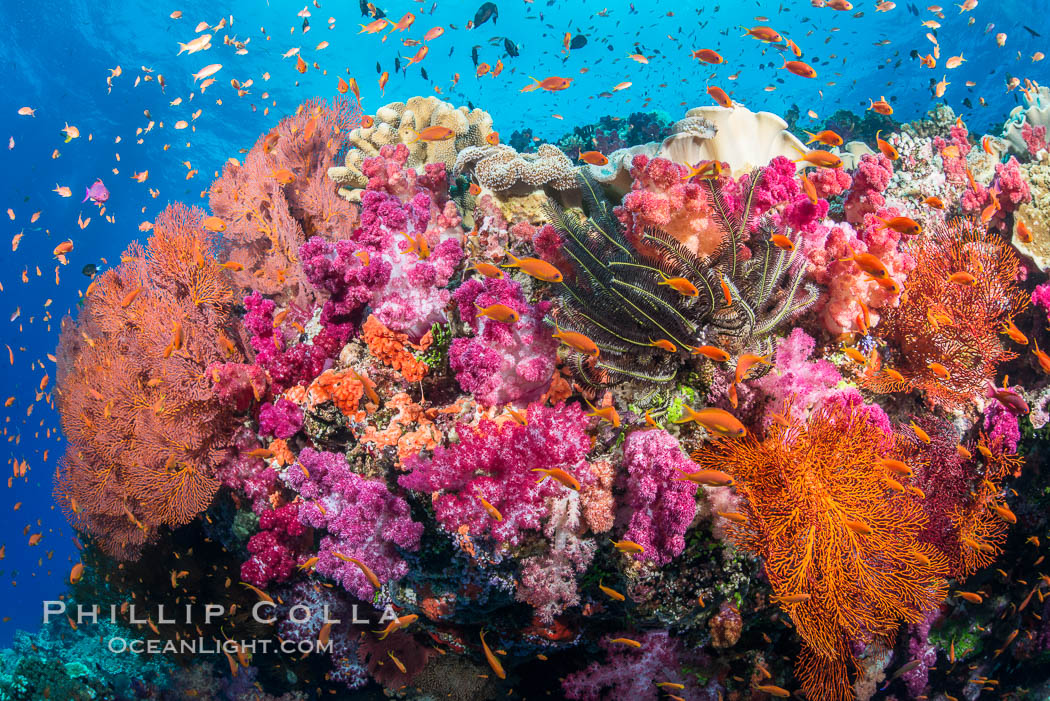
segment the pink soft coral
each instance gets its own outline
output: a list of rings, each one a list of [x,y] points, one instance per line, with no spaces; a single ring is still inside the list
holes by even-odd
[[[404,464],[410,472],[397,480],[404,488],[433,494],[435,517],[451,533],[465,526],[472,536],[487,534],[500,544],[519,545],[528,531],[538,531],[549,513],[548,500],[560,496],[568,488],[553,479],[545,478],[533,470],[561,468],[585,485],[595,477],[586,469],[585,456],[591,444],[585,430],[588,420],[576,404],[550,408],[534,403],[527,408],[527,426],[508,421],[498,426],[492,421],[482,420],[476,428],[461,423],[456,429],[460,441],[448,447],[437,447],[432,458],[409,457]],[[482,498],[498,510],[503,518],[498,521],[485,509]]]
[[[875,155],[869,154],[864,155],[853,174],[853,183],[844,203],[844,209],[849,223],[855,226],[860,224],[866,215],[874,212],[885,205],[886,201],[882,193],[885,191],[893,174],[893,163],[882,153]]]
[[[633,178],[632,191],[628,193],[614,213],[624,226],[628,236],[634,242],[638,241],[647,226],[663,229],[697,254],[704,255],[714,252],[724,235],[712,219],[705,195],[699,183],[681,180],[687,171],[683,167],[663,158],[650,158],[640,154],[632,162],[631,174]]]
[[[542,321],[550,306],[549,301],[531,305],[525,302],[520,284],[511,280],[488,278],[483,282],[471,278],[458,288],[454,296],[461,317],[476,333],[475,337],[454,339],[449,352],[450,366],[461,386],[485,406],[501,405],[508,403],[524,404],[539,398],[550,386],[555,369],[557,342],[551,337],[552,330]],[[493,304],[502,304],[517,311],[521,319],[512,323],[498,321],[478,315],[478,310]]]

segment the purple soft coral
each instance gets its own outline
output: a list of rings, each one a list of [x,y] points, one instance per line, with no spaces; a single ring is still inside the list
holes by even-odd
[[[508,279],[486,279],[484,283],[472,278],[464,283],[454,294],[461,318],[472,326],[477,334],[471,338],[456,338],[449,351],[450,366],[463,388],[472,393],[482,405],[489,406],[510,403],[525,404],[540,397],[549,388],[555,369],[557,342],[552,338],[551,331],[542,321],[550,306],[550,302],[541,302],[536,305],[526,303],[519,284]],[[517,322],[505,323],[478,316],[477,310],[496,303],[511,307],[521,316]]]
[[[370,568],[381,581],[397,579],[407,574],[408,568],[397,549],[417,551],[424,526],[412,520],[407,502],[389,491],[383,481],[368,479],[352,471],[343,455],[306,448],[300,453],[298,463],[284,472],[283,479],[304,498],[299,513],[300,520],[313,527],[326,530],[328,534],[322,538],[315,570],[340,582],[346,590],[367,601],[373,595],[374,589],[360,567],[344,558],[356,558]]]

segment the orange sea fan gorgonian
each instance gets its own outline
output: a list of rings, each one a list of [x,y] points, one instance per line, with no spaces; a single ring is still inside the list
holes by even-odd
[[[206,369],[211,363],[243,361],[236,318],[232,314],[234,299],[227,273],[213,255],[215,237],[202,226],[203,211],[176,203],[159,215],[146,248],[132,242],[116,267],[101,274],[88,288],[78,320],[63,319],[58,358],[56,397],[68,446],[56,476],[55,497],[77,529],[94,537],[106,552],[121,559],[136,558],[142,545],[153,539],[160,527],[186,524],[209,505],[219,486],[212,469],[225,455],[236,421],[216,399]]]
[[[1027,305],[1027,297],[1018,283],[1019,260],[1009,245],[974,220],[956,219],[912,240],[909,251],[916,257],[916,266],[909,276],[899,306],[886,309],[874,333],[893,350],[884,363],[901,374],[905,380],[895,380],[873,364],[859,382],[876,392],[924,392],[928,404],[952,410],[966,406],[995,378],[996,366],[1017,356],[1006,347],[1001,331],[1005,322],[1013,320]]]
[[[844,701],[851,698],[849,672],[855,665],[853,645],[891,645],[900,621],[918,622],[946,597],[947,558],[933,547],[917,540],[926,519],[917,494],[893,489],[886,479],[895,477],[880,460],[900,457],[896,441],[865,407],[845,402],[831,402],[818,409],[806,423],[792,422],[788,428],[776,424],[761,441],[750,435],[740,440],[726,439],[707,444],[692,456],[701,468],[726,471],[733,476],[742,501],[740,522],[730,522],[727,530],[733,542],[763,559],[769,581],[779,605],[788,613],[804,643],[796,667],[808,700],[815,701]]]

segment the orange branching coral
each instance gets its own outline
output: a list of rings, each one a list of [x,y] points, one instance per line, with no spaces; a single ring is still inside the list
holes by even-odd
[[[999,335],[1004,322],[1011,320],[1026,307],[1027,299],[1017,282],[1019,262],[1011,248],[996,235],[970,220],[954,220],[930,233],[913,239],[910,250],[918,262],[909,277],[899,307],[887,309],[875,332],[898,353],[886,363],[904,377],[903,381],[869,367],[860,383],[875,391],[924,391],[928,403],[951,410],[968,404],[994,378],[997,365],[1016,356],[1006,349]]]
[[[407,334],[399,333],[390,330],[371,314],[362,327],[361,336],[368,347],[373,356],[385,364],[399,371],[408,382],[416,382],[422,379],[429,368],[425,363],[416,359],[406,347],[410,347],[420,350],[425,350],[425,345],[417,345],[409,343]]]
[[[850,698],[849,668],[855,666],[851,643],[889,645],[901,619],[917,623],[946,596],[947,559],[931,546],[917,540],[926,518],[916,495],[890,489],[885,481],[891,475],[880,459],[900,457],[896,442],[874,423],[863,407],[834,402],[818,409],[806,423],[794,422],[788,429],[776,424],[762,442],[751,436],[709,444],[693,455],[701,468],[727,471],[736,479],[744,522],[729,524],[729,536],[742,547],[763,558],[770,584],[783,609],[789,614],[805,644],[796,666],[808,699],[812,701],[844,701]]]
[[[56,478],[56,496],[78,529],[96,537],[105,550],[118,558],[132,558],[160,527],[186,524],[207,507],[219,485],[212,471],[225,455],[236,421],[215,399],[206,369],[211,363],[245,360],[236,344],[220,345],[218,337],[239,338],[228,276],[213,255],[214,235],[202,228],[203,211],[173,204],[158,217],[146,248],[132,242],[118,267],[105,272],[90,286],[79,321],[64,320],[58,355],[58,405],[69,446]]]
[[[300,106],[295,115],[285,118],[270,132],[262,136],[245,157],[243,165],[231,160],[210,189],[210,203],[215,215],[222,219],[226,227],[223,239],[229,261],[244,267],[232,275],[241,296],[255,290],[276,300],[282,306],[292,300],[309,309],[315,293],[303,278],[298,256],[298,247],[313,235],[332,240],[348,237],[358,222],[357,207],[337,195],[337,186],[327,176],[327,169],[333,165],[349,131],[360,125],[361,112],[358,104],[339,100],[329,107],[325,102],[309,101]]]

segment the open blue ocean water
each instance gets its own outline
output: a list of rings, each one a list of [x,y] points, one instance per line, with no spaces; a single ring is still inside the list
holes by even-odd
[[[0,4],[2,90],[0,94],[0,286],[0,372],[5,480],[0,492],[0,648],[10,644],[16,630],[36,631],[44,603],[65,593],[78,552],[75,534],[51,496],[56,467],[67,447],[54,404],[56,346],[62,317],[78,315],[78,300],[95,275],[115,265],[129,242],[150,235],[139,228],[172,201],[207,206],[204,192],[229,158],[243,158],[243,152],[306,99],[337,97],[337,80],[355,78],[366,115],[389,102],[423,94],[487,110],[505,142],[517,130],[548,142],[606,115],[624,118],[636,111],[663,111],[673,122],[693,106],[713,104],[706,87],[716,85],[746,107],[792,117],[791,128],[805,141],[802,130],[820,131],[830,115],[844,109],[863,119],[871,102],[885,96],[900,123],[921,118],[942,103],[964,118],[972,134],[997,133],[1011,109],[1024,101],[1011,79],[1050,80],[1041,52],[1049,50],[1050,25],[1044,2],[982,0],[964,11],[955,1],[932,13],[927,2],[856,0],[848,11],[805,0],[672,2],[604,0],[499,0],[485,23],[468,29],[482,3],[441,0],[376,2],[382,15],[394,21],[411,12],[415,22],[405,31],[360,32],[376,15],[368,3],[344,0],[95,0],[3,0]],[[782,68],[781,50],[743,34],[755,25],[769,25],[795,42],[818,77],[805,80]],[[573,79],[568,90],[521,90],[550,75]],[[428,29],[444,27],[423,60],[406,68]],[[213,34],[209,49],[179,55],[179,47],[206,33]],[[99,179],[110,192],[103,209],[84,194]],[[192,76],[210,64],[222,64],[206,91]],[[700,63],[690,53],[713,48],[725,59],[719,66]],[[937,43],[942,57],[935,71],[921,66],[920,59]],[[502,74],[476,76],[478,64],[502,62]],[[66,240],[74,245],[61,262],[54,250]],[[953,55],[965,59],[954,69],[941,67]],[[941,98],[934,95],[941,78],[949,82]],[[249,85],[240,96],[230,80]],[[79,136],[67,140],[66,127],[75,127]],[[296,69],[299,57],[308,65],[304,74]]]

